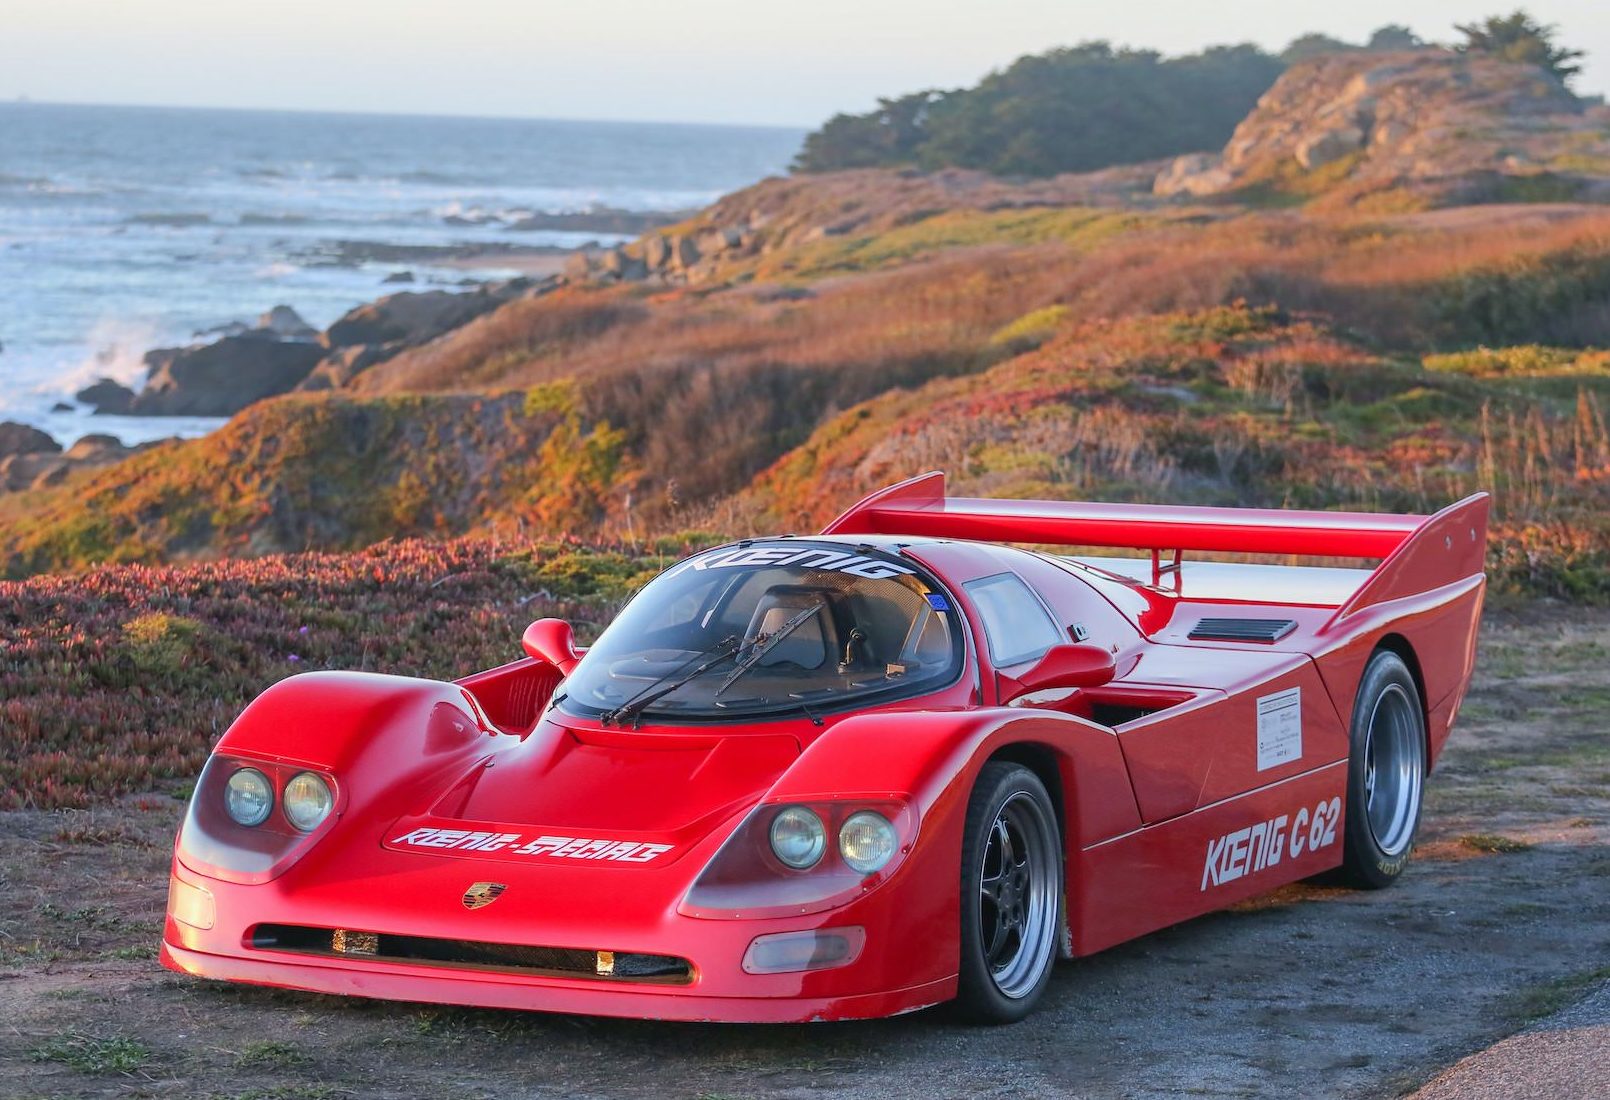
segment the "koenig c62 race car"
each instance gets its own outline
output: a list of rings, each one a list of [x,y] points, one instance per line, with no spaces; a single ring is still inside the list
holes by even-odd
[[[1424,782],[1448,736],[1471,676],[1482,595],[1487,496],[1477,494],[1430,517],[949,498],[933,473],[867,497],[817,536],[752,539],[689,556],[649,583],[585,653],[557,619],[531,624],[521,659],[452,683],[336,671],[297,675],[266,690],[225,733],[200,778],[176,844],[161,960],[171,968],[207,977],[368,997],[650,1018],[778,1022],[887,1016],[950,1000],[978,1021],[1019,1020],[1041,999],[1057,958],[1087,954],[1322,871],[1372,889],[1401,875],[1416,837]],[[1374,570],[1183,560],[1189,550],[1379,560]],[[1084,557],[1008,545],[1139,549],[1140,557]]]

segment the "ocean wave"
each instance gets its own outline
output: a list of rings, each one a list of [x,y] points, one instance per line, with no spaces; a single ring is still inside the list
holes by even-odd
[[[309,224],[313,219],[307,215],[293,214],[267,214],[247,212],[239,214],[238,224],[242,226],[293,226]]]
[[[421,169],[416,169],[402,173],[397,177],[395,182],[453,185],[469,183],[470,181],[463,177],[431,170]]]
[[[75,364],[66,368],[41,387],[41,391],[70,395],[102,378],[108,378],[135,389],[143,385],[147,375],[147,369],[144,359],[145,352],[159,343],[159,335],[154,326],[136,321],[108,318],[95,323],[86,340],[89,351]]]
[[[209,214],[197,212],[144,212],[130,215],[124,219],[125,224],[172,228],[187,228],[213,224]]]
[[[46,177],[32,177],[0,172],[0,188],[34,189],[48,187],[53,181]]]

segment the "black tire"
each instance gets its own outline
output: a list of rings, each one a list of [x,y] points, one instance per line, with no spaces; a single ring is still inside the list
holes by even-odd
[[[1351,727],[1343,860],[1339,875],[1342,882],[1363,889],[1382,889],[1399,879],[1411,855],[1421,816],[1427,756],[1424,710],[1413,676],[1398,653],[1382,649],[1374,653],[1364,671],[1356,697]]]
[[[1054,805],[1039,777],[1025,767],[1007,762],[989,762],[981,770],[968,803],[961,860],[960,971],[956,1009],[963,1018],[976,1023],[1001,1024],[1020,1021],[1034,1011],[1051,978],[1064,922],[1063,844]]]

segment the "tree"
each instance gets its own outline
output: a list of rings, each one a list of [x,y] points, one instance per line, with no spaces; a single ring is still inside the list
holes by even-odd
[[[915,160],[931,105],[946,93],[924,90],[893,99],[879,98],[879,109],[864,115],[838,114],[808,136],[793,165],[795,170],[806,172],[911,163]]]
[[[1357,50],[1358,47],[1334,37],[1320,33],[1308,33],[1295,38],[1280,54],[1280,59],[1289,65],[1309,58],[1326,54]]]
[[[838,115],[808,137],[794,167],[800,171],[825,171],[874,165],[915,164],[923,168],[972,167],[997,173],[1039,176],[1093,169],[1218,148],[1282,70],[1282,62],[1251,45],[1212,48],[1197,54],[1166,59],[1155,52],[1114,48],[1103,41],[1023,57],[988,76],[973,88],[879,100],[879,108],[864,115]]]
[[[1387,24],[1375,30],[1366,44],[1365,48],[1374,51],[1408,50],[1421,47],[1426,44],[1406,26],[1397,24]]]
[[[1479,23],[1455,25],[1457,29],[1466,39],[1456,47],[1459,52],[1488,54],[1505,60],[1539,65],[1563,82],[1567,82],[1582,69],[1573,62],[1585,56],[1584,52],[1555,45],[1556,26],[1537,24],[1523,11],[1517,10],[1508,16],[1491,16]]]

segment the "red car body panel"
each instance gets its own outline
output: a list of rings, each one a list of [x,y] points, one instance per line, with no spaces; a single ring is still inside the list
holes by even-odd
[[[335,812],[309,835],[264,835],[257,871],[231,869],[230,826],[210,825],[206,772],[176,846],[162,961],[196,975],[299,989],[423,1001],[653,1018],[779,1022],[889,1015],[943,1001],[957,992],[961,852],[968,795],[983,764],[1003,756],[1036,768],[1055,795],[1066,841],[1067,953],[1086,954],[1339,865],[1352,703],[1366,661],[1382,645],[1402,653],[1421,686],[1432,762],[1445,742],[1470,678],[1483,588],[1484,494],[1428,517],[949,499],[937,473],[891,487],[859,503],[814,540],[901,555],[940,582],[965,623],[960,678],[925,694],[845,713],[619,728],[551,706],[567,671],[535,655],[450,683],[351,673],[309,673],[274,685],[247,708],[214,751],[221,769],[248,763],[277,778],[306,767],[330,779]],[[690,902],[690,891],[757,805],[894,806],[910,819],[899,859],[827,904],[718,910]],[[984,619],[964,586],[1006,572],[1022,579],[1068,635],[1112,652],[1110,683],[1017,699],[1021,667],[993,668]],[[596,954],[595,973],[532,965],[393,958],[282,937],[279,928]],[[865,944],[850,962],[827,969],[755,974],[744,963],[755,937],[821,929],[861,929]],[[1381,559],[1374,571],[1181,561],[1184,550]],[[1300,743],[1289,759],[1265,760],[1258,739],[1260,700],[1291,698],[1300,715]],[[1191,639],[1202,618],[1277,618],[1293,625],[1272,642]],[[686,960],[677,977],[615,975],[607,960],[629,955]],[[1148,550],[1150,559],[1072,558],[990,542]],[[488,882],[502,887],[484,907],[471,894]]]

